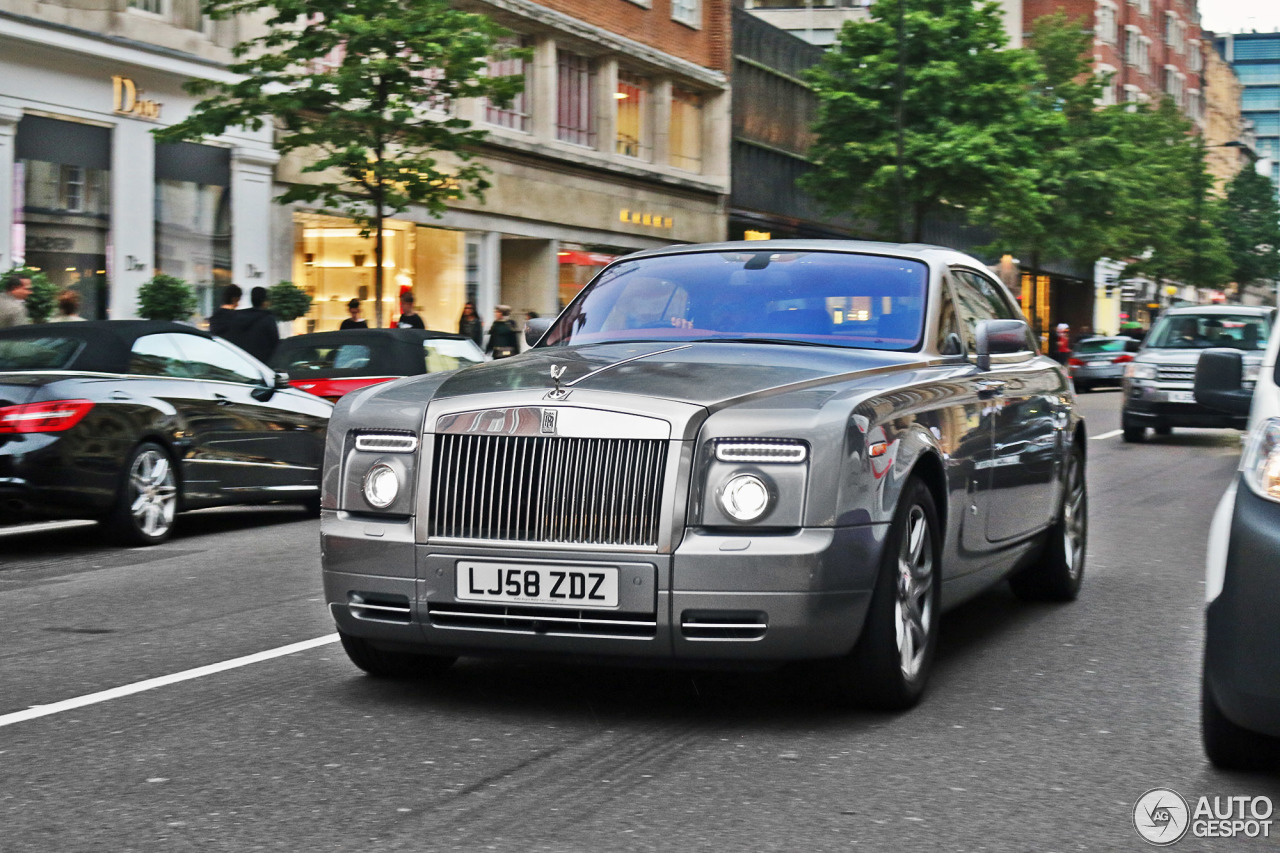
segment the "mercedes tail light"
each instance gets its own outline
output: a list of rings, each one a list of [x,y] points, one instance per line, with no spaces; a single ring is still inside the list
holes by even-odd
[[[1084,366],[1084,362],[1080,359],[1075,357],[1070,357],[1067,362],[1068,366],[1073,366],[1077,367]]]
[[[19,434],[61,432],[73,427],[83,419],[94,405],[92,401],[81,399],[50,401],[0,407],[0,434]]]
[[[1133,355],[1128,353],[1124,353],[1116,356],[1112,361],[1113,364],[1119,364],[1131,362],[1134,360]]]

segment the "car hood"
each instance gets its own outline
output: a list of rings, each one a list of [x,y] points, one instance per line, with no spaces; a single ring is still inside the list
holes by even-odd
[[[643,395],[715,408],[751,396],[791,391],[807,385],[847,380],[862,374],[876,374],[922,363],[920,354],[782,344],[711,342],[677,344],[632,342],[567,348],[538,348],[516,357],[469,368],[450,376],[435,393],[437,400],[474,394],[543,389],[551,392],[556,386],[551,370],[563,370],[558,384],[567,391],[584,390]]]

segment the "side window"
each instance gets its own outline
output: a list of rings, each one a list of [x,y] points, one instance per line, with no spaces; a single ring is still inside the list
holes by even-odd
[[[154,334],[138,338],[134,343],[131,350],[127,373],[139,375],[190,378],[183,354],[179,349],[174,334]]]
[[[949,276],[954,300],[956,316],[966,351],[970,353],[976,352],[976,329],[979,322],[991,319],[1000,319],[988,297],[975,283],[970,275],[962,271],[953,270]]]
[[[983,300],[990,306],[990,310],[994,319],[1017,319],[1017,315],[1012,309],[999,290],[988,278],[976,272],[965,270],[955,270],[954,275],[970,283]]]
[[[180,344],[192,377],[208,380],[260,385],[264,383],[264,376],[257,366],[232,349],[214,340],[192,335],[182,335]]]
[[[944,283],[942,289],[937,338],[937,347],[940,354],[945,355],[958,355],[963,353],[963,339],[960,334],[955,307],[950,288]]]

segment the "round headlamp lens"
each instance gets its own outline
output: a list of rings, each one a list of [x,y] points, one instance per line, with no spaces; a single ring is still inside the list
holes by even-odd
[[[369,470],[364,479],[363,490],[366,501],[375,508],[382,509],[391,505],[398,495],[400,486],[399,478],[394,470],[388,465],[384,463],[377,463]]]
[[[722,509],[735,520],[745,522],[752,521],[764,515],[769,507],[770,499],[769,489],[759,477],[749,474],[741,474],[732,478],[726,485],[721,496]]]

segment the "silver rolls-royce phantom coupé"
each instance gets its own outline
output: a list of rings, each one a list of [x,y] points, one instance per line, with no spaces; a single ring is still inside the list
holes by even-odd
[[[323,577],[328,604],[350,659],[371,675],[398,676],[438,672],[462,655],[548,655],[571,659],[638,660],[705,665],[828,660],[830,682],[842,696],[878,708],[905,708],[920,699],[937,643],[939,612],[1008,577],[1019,597],[1071,600],[1081,587],[1086,537],[1085,432],[1068,380],[1057,363],[1041,355],[1015,300],[978,260],[940,247],[854,242],[776,241],[674,247],[628,256],[605,268],[555,320],[533,321],[527,335],[537,343],[520,356],[448,373],[411,377],[349,394],[336,407],[328,430],[322,504]]]

